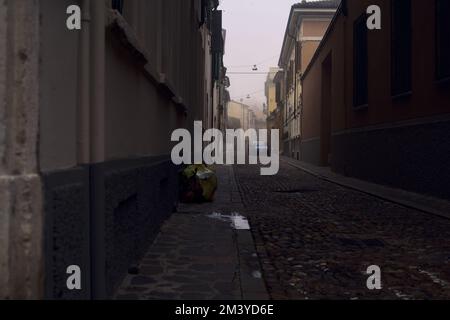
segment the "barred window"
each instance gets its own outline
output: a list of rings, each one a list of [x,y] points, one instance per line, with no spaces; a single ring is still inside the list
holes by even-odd
[[[450,42],[448,39],[450,32],[450,21],[449,17],[450,11],[450,0],[436,0],[436,51],[437,55],[436,68],[436,74],[437,80],[450,79]]]
[[[353,67],[353,103],[354,107],[361,107],[368,104],[368,43],[367,28],[366,24],[367,16],[364,14],[354,22],[353,33],[353,44],[354,48]]]
[[[411,91],[411,75],[412,63],[411,59],[412,53],[411,39],[412,39],[411,25],[412,21],[411,16],[411,0],[392,0],[392,27],[391,32],[392,54],[391,77],[392,83],[391,92],[393,96],[396,96],[407,93]]]
[[[124,0],[112,0],[112,9],[116,10],[120,13],[122,14],[123,12]]]

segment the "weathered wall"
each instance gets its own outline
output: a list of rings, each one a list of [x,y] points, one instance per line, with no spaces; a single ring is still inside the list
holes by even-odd
[[[0,6],[0,299],[34,299],[42,297],[43,291],[42,228],[43,224],[41,190],[41,182],[38,172],[38,161],[37,157],[39,101],[38,65],[39,61],[36,51],[39,47],[39,1],[1,1]]]
[[[170,154],[170,139],[172,131],[183,124],[177,123],[177,110],[175,104],[160,93],[154,83],[145,77],[141,66],[135,64],[124,47],[109,35],[106,50],[106,110],[105,114],[106,124],[106,160],[141,156]]]
[[[170,163],[170,133],[176,128],[191,126],[185,120],[202,119],[204,111],[205,53],[198,21],[198,1],[169,2],[161,0],[149,1],[125,1],[124,18],[111,27],[111,14],[106,1],[104,11],[107,18],[104,59],[102,43],[93,38],[87,41],[91,46],[84,56],[91,63],[84,74],[93,79],[83,102],[91,103],[87,117],[81,117],[80,85],[81,81],[80,34],[103,37],[102,3],[92,1],[90,22],[84,21],[84,26],[90,25],[92,32],[69,31],[65,28],[67,7],[82,1],[28,0],[0,0],[0,298],[19,298],[82,299],[110,297],[130,265],[138,260],[156,235],[162,222],[172,211],[177,199],[177,168]],[[69,265],[79,265],[82,270],[82,291],[69,291],[66,287],[66,270]],[[80,149],[94,153],[80,158]],[[101,104],[104,97],[106,102],[104,115]],[[103,158],[103,145],[107,153]],[[84,148],[78,148],[81,141]]]
[[[137,160],[115,161],[103,164],[94,168],[104,182],[104,189],[99,191],[103,195],[105,220],[105,264],[106,292],[108,297],[112,296],[128,271],[130,265],[136,265],[142,258],[156,236],[162,223],[169,217],[177,204],[178,194],[178,181],[177,168],[166,158],[142,158]]]
[[[80,1],[67,1],[41,0],[39,13],[41,18],[39,31],[41,40],[39,55],[40,91],[40,130],[39,151],[40,169],[43,180],[45,219],[45,297],[51,299],[87,299],[91,298],[90,285],[90,252],[89,167],[78,167],[77,140],[81,134],[78,130],[80,94],[78,82],[80,73],[80,31],[70,31],[65,27],[67,17],[66,10],[69,5],[76,4],[80,5]],[[82,278],[82,291],[69,291],[66,286],[66,268],[71,265],[81,266]]]
[[[90,270],[91,266],[90,247],[90,191],[90,170],[89,166],[87,166],[43,174],[45,213],[45,270],[46,274],[45,283],[45,297],[49,299],[91,299]],[[67,273],[66,275],[67,266],[76,265],[80,267],[82,272],[81,285],[81,290],[68,291],[66,285]]]
[[[6,113],[6,95],[7,75],[6,71],[7,63],[7,16],[8,10],[7,1],[0,2],[0,113],[0,159],[4,159],[6,144],[5,146],[6,136],[6,125],[5,121]]]
[[[40,28],[41,39],[40,62],[40,95],[41,99],[40,130],[40,165],[42,171],[51,171],[75,167],[77,163],[77,107],[79,99],[78,83],[79,66],[78,62],[79,32],[75,31],[70,31],[65,27],[67,18],[66,10],[69,5],[79,4],[79,1],[64,0],[60,1],[48,0],[40,0],[40,6],[41,23]]]
[[[175,2],[134,0],[125,2],[123,16],[105,7],[106,24],[104,61],[100,58],[95,61],[105,64],[105,83],[94,83],[91,60],[91,82],[90,95],[102,96],[98,89],[104,87],[105,111],[87,119],[80,119],[77,81],[81,66],[78,54],[81,45],[78,32],[68,33],[55,25],[64,24],[66,2],[57,3],[51,0],[43,0],[41,36],[46,42],[42,49],[41,79],[45,84],[41,91],[41,103],[45,104],[41,117],[42,126],[41,159],[44,183],[46,228],[46,297],[54,299],[110,298],[129,266],[139,260],[157,233],[161,224],[172,211],[178,196],[177,166],[172,166],[168,157],[171,150],[170,136],[174,129],[189,126],[186,120],[203,119],[204,50],[192,1]],[[94,142],[105,148],[104,159],[91,156],[89,163],[78,164],[77,141],[85,128],[91,128],[90,141],[86,141],[91,152],[95,152]],[[72,292],[65,287],[66,268],[70,265],[80,265],[83,275],[82,291]],[[91,12],[90,29],[94,30],[95,14]],[[90,98],[91,110],[99,106],[91,104],[97,100]],[[76,121],[89,121],[80,124]],[[101,75],[95,81],[103,79]]]
[[[204,106],[206,102],[204,89],[206,73],[205,66],[205,51],[204,41],[197,17],[197,1],[170,2],[159,0],[151,2],[140,0],[126,1],[124,8],[119,30],[115,27],[107,32],[106,65],[106,160],[130,156],[170,154],[170,144],[167,143],[173,130],[182,127],[193,128],[193,120],[202,120],[204,115]],[[144,55],[147,62],[138,62],[134,56],[136,50]],[[132,44],[123,42],[123,36],[133,40]],[[161,84],[154,81],[162,83],[166,90],[161,91]]]
[[[7,191],[9,187],[5,181],[8,177],[3,173],[5,172],[4,163],[6,147],[6,100],[7,78],[6,68],[7,66],[7,11],[8,7],[6,2],[4,1],[0,3],[0,158],[1,162],[0,181],[0,298],[6,298],[9,294],[9,219],[11,208],[8,200]]]

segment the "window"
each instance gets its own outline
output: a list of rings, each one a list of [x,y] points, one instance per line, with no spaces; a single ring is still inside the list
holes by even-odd
[[[354,54],[353,61],[353,71],[354,75],[353,80],[354,85],[353,100],[354,107],[361,107],[368,104],[368,42],[366,21],[367,17],[364,14],[354,22],[353,37]]]
[[[411,0],[392,0],[392,18],[391,41],[392,48],[391,69],[391,92],[393,96],[397,96],[411,92],[411,69],[412,65],[411,58],[412,54],[411,41]]]
[[[450,32],[450,20],[448,16],[450,12],[450,0],[436,0],[436,49],[437,57],[436,68],[436,76],[438,80],[449,79],[450,77],[450,42],[448,39]]]
[[[122,14],[123,12],[124,0],[112,0],[112,9],[116,10],[120,13]]]

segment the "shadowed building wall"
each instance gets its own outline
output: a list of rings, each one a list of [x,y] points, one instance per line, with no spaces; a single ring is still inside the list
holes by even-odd
[[[440,41],[440,35],[449,32],[448,13],[443,14],[445,1],[431,1],[425,5],[422,1],[398,1],[381,0],[377,1],[344,1],[319,48],[303,76],[302,160],[322,165],[330,165],[336,172],[378,183],[450,199],[449,187],[450,171],[448,167],[450,151],[449,135],[450,95],[448,64],[450,57],[447,42]],[[379,5],[382,13],[382,30],[368,31],[365,23],[365,11],[369,5]]]
[[[170,160],[172,130],[178,128],[193,128],[193,120],[201,120],[213,111],[208,110],[205,85],[212,82],[208,59],[212,11],[219,2],[194,0],[185,1],[141,0],[125,1],[7,0],[0,4],[0,191],[2,198],[0,202],[0,297],[66,299],[110,298],[130,267],[140,259],[158,232],[161,224],[171,213],[176,205],[178,192],[177,169]],[[69,291],[66,286],[66,268],[71,265],[79,265],[82,271],[82,290]],[[67,9],[70,5],[79,5],[82,11],[82,30],[66,29]],[[12,219],[14,211],[19,218],[22,210],[29,226],[26,236],[18,228],[23,222]],[[32,250],[14,250],[19,242]],[[19,80],[5,75],[21,75]]]

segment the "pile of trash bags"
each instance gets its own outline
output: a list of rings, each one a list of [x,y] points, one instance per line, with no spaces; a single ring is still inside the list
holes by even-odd
[[[181,173],[181,181],[180,200],[184,203],[193,203],[212,202],[217,188],[217,177],[213,167],[202,164],[198,165],[188,165]]]

